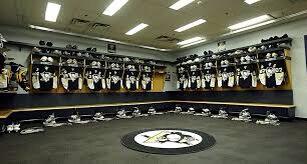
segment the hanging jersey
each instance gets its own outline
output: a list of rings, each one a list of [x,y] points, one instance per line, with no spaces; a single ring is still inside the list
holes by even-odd
[[[124,71],[120,70],[109,70],[107,74],[107,88],[113,90],[119,90],[121,88],[122,82],[122,72]]]
[[[137,65],[133,65],[129,64],[130,65],[126,65],[126,70],[124,74],[124,85],[126,89],[134,91],[138,89],[139,87],[139,72],[138,67]]]
[[[265,66],[266,68],[266,84],[267,88],[275,88],[276,86],[275,72],[276,70],[274,64],[274,62],[267,62]]]
[[[40,65],[34,65],[32,68],[32,81],[33,87],[34,89],[38,89],[44,91],[48,91],[57,88],[57,77],[55,73],[57,69],[58,68],[54,66]]]
[[[153,81],[152,83],[153,79],[152,80],[153,76],[153,66],[145,66],[147,65],[141,67],[142,72],[141,73],[141,85],[143,90],[152,90],[153,86]]]
[[[122,65],[118,63],[112,62],[114,63],[109,63],[109,70],[107,72],[106,78],[107,88],[113,90],[120,90],[123,84],[122,83],[122,78],[123,74]]]
[[[219,70],[219,75],[217,76],[219,76],[218,80],[219,80],[218,82],[219,86],[224,88],[233,87],[235,83],[235,68],[233,67],[224,67],[226,68],[221,68],[221,70]]]
[[[264,63],[261,63],[260,66],[259,75],[259,79],[262,85],[266,85],[266,68]]]
[[[104,71],[103,69],[87,68],[86,72],[85,76],[86,74],[86,79],[88,87],[92,90],[97,91],[101,91],[99,90],[103,89],[103,86],[105,85],[101,84],[105,81],[103,80],[104,78]]]
[[[208,89],[213,88],[215,87],[215,83],[216,79],[215,74],[216,73],[215,69],[211,68],[209,69],[205,69],[203,70],[202,83],[202,88]]]
[[[189,82],[189,74],[186,68],[182,66],[178,66],[180,67],[177,67],[177,78],[178,76],[177,85],[177,89],[183,90],[187,88],[188,88]]]
[[[198,65],[192,65],[191,67],[190,65],[189,76],[190,74],[189,83],[189,88],[194,89],[199,89],[201,86],[201,74],[200,69],[196,66]]]
[[[281,61],[276,61],[275,64],[275,76],[276,86],[280,86],[284,84],[285,82],[286,70],[285,72],[286,68],[286,65],[284,60],[279,60]]]
[[[8,74],[8,70],[7,69],[3,69],[0,71],[2,71],[0,75],[0,89],[7,89],[8,85],[8,76],[9,78]]]
[[[247,65],[242,65],[238,67],[239,82],[239,86],[242,88],[250,88],[254,86],[256,84],[253,84],[254,78],[253,76],[255,75],[255,69],[253,65],[249,64]]]
[[[64,88],[69,91],[75,90],[79,90],[82,89],[83,84],[82,77],[82,72],[83,74],[82,68],[76,67],[63,67],[63,69],[61,71],[61,81]]]

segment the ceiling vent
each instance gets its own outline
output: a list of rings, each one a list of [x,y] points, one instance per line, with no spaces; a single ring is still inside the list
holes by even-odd
[[[74,25],[76,25],[81,26],[79,25],[83,26],[90,23],[91,22],[87,20],[77,19],[79,18],[74,18],[71,20],[71,24]]]
[[[111,26],[109,24],[97,23],[93,23],[91,27],[94,28],[107,28]]]
[[[159,41],[170,42],[176,42],[180,41],[180,39],[168,36],[162,35],[158,37],[155,39]]]

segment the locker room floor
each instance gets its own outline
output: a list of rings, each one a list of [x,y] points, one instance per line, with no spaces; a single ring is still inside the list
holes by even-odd
[[[119,164],[129,163],[134,164],[151,164],[155,163],[176,164],[196,164],[205,163],[209,164],[228,163],[228,164],[251,163],[290,164],[288,163],[303,164],[307,164],[307,121],[282,122],[281,126],[277,127],[269,126],[262,126],[251,123],[244,123],[227,120],[223,120],[185,115],[172,115],[167,115],[136,118],[125,120],[116,120],[108,122],[92,123],[84,125],[77,125],[55,128],[47,128],[45,132],[23,136],[16,134],[6,135],[0,136],[0,160],[2,164],[89,164],[103,163],[110,164],[114,163]],[[121,145],[120,140],[122,136],[130,132],[146,128],[185,128],[198,130],[213,135],[218,143],[211,149],[192,154],[176,155],[172,156],[168,155],[156,155],[143,153],[131,150]]]

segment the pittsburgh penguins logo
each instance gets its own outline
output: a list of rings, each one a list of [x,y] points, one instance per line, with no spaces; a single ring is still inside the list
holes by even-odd
[[[155,154],[169,154],[167,155],[184,154],[198,152],[212,147],[216,142],[213,136],[200,131],[187,129],[173,128],[170,129],[166,128],[162,128],[158,129],[151,129],[143,130],[132,132],[126,135],[121,139],[121,143],[128,148],[138,151]]]
[[[158,138],[155,139],[157,140],[151,140],[156,137],[152,137],[145,135],[143,136],[149,139],[145,141],[145,143],[148,142],[153,142],[153,143],[157,142],[161,143],[172,142],[181,144],[192,145],[192,141],[196,141],[198,140],[189,135],[184,135],[183,133],[179,132],[161,132],[163,135]]]
[[[180,148],[193,146],[198,144],[202,141],[202,137],[194,133],[185,131],[173,130],[159,130],[155,131],[150,131],[139,134],[133,139],[138,143],[145,146],[159,148]]]

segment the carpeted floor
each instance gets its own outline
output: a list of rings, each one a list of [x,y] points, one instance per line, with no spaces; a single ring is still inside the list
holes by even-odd
[[[264,126],[231,121],[184,115],[163,115],[161,116],[156,116],[123,120],[116,120],[108,122],[93,123],[89,124],[55,128],[48,128],[46,132],[42,133],[23,136],[15,134],[0,136],[0,163],[3,164],[107,164],[200,164],[250,164],[248,163],[262,164],[266,163],[273,164],[307,164],[307,121],[283,122],[280,127]],[[198,130],[213,135],[217,141],[216,145],[211,149],[197,153],[182,155],[156,155],[143,153],[131,150],[121,145],[120,138],[124,135],[130,132],[146,128],[186,128]]]

